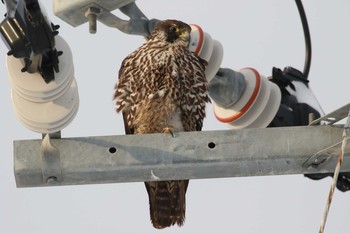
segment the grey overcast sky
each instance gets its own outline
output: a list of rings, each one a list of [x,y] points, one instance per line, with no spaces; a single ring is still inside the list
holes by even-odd
[[[0,45],[0,104],[1,108],[0,125],[1,152],[0,159],[0,233],[73,233],[160,232],[152,228],[149,218],[148,199],[143,183],[112,184],[20,189],[16,188],[13,170],[13,141],[20,139],[37,139],[42,136],[25,128],[15,117],[11,102],[10,87],[6,72],[5,60],[7,49],[1,40]],[[294,233],[304,233],[317,232],[325,206],[331,180],[330,178],[315,182],[307,179],[300,175],[288,176],[191,180],[187,194],[187,219],[183,228],[173,227],[163,232],[185,232]],[[157,0],[140,0],[136,2],[148,18],[166,19],[170,18],[198,24],[214,38],[222,43],[225,52],[222,67],[227,67],[237,70],[247,67],[253,67],[265,76],[269,76],[273,66],[279,67],[292,66],[303,70],[305,49],[302,28],[295,2],[291,0],[224,0],[210,1],[188,0],[167,1]],[[46,0],[42,2],[52,22],[61,25],[60,34],[69,44],[73,52],[76,79],[79,87],[80,105],[79,111],[73,122],[62,131],[62,137],[73,137],[123,134],[122,118],[115,113],[112,99],[113,89],[122,59],[144,42],[143,37],[126,35],[115,29],[98,24],[98,32],[94,36],[88,33],[87,24],[74,28],[53,15],[53,1]],[[309,77],[310,85],[322,108],[327,113],[349,102],[350,24],[350,0],[309,0],[303,2],[308,19],[312,38],[313,56]],[[336,190],[325,231],[331,233],[348,233],[350,229],[349,213],[350,201],[350,192],[344,194]],[[211,105],[209,105],[203,130],[229,129],[214,118]],[[0,3],[0,15],[5,14],[5,6]]]

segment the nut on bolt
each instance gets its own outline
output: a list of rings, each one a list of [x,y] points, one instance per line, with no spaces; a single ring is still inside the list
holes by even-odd
[[[55,176],[51,176],[47,178],[46,183],[51,185],[59,183],[58,182],[58,178]]]
[[[97,30],[96,28],[97,26],[97,17],[100,13],[100,9],[92,6],[93,7],[90,7],[86,10],[85,15],[88,19],[89,23],[89,31],[91,34],[95,34]]]

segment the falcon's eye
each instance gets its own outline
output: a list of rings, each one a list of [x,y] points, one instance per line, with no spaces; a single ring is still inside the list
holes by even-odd
[[[177,26],[174,25],[170,27],[170,31],[173,32],[177,32],[178,30]]]

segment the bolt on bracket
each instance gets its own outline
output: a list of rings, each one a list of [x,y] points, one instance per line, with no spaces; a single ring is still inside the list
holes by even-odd
[[[332,156],[336,156],[338,152],[342,142],[340,140],[339,142],[322,150],[321,150],[313,155],[302,164],[303,168],[314,168],[319,170],[323,168],[327,163]]]
[[[40,150],[41,152],[41,167],[42,171],[43,181],[49,185],[57,184],[58,183],[62,181],[62,171],[61,166],[60,153],[58,149],[53,145],[52,146],[51,138],[60,138],[60,132],[52,134],[47,134],[43,135],[43,137]]]
[[[95,6],[91,6],[86,10],[85,15],[88,19],[89,25],[89,31],[91,34],[95,34],[97,30],[97,18],[100,13],[101,13],[101,9],[99,7]]]

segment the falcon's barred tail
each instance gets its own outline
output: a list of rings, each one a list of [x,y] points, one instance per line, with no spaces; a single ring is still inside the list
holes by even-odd
[[[186,206],[185,197],[186,192],[189,181],[187,180],[173,180],[169,181],[160,181],[144,182],[148,193],[149,198],[150,210],[151,222],[155,228],[160,229],[171,226],[175,224],[182,226],[185,220],[185,210]]]

